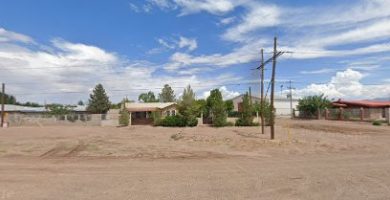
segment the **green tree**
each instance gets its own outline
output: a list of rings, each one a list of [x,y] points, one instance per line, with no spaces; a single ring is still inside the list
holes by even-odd
[[[236,122],[236,125],[241,126],[249,126],[253,125],[253,107],[250,102],[250,99],[248,93],[244,95],[243,98],[241,110],[241,114],[239,118]]]
[[[176,97],[175,98],[174,90],[167,84],[165,84],[163,90],[162,88],[162,92],[159,94],[159,98],[161,102],[174,102]]]
[[[123,126],[127,126],[129,125],[130,117],[129,112],[125,109],[121,109],[119,119],[119,125]]]
[[[300,112],[300,116],[301,115],[305,117],[311,117],[316,116],[318,109],[324,109],[330,107],[331,103],[324,94],[320,94],[322,95],[307,96],[299,100],[298,105],[297,107]]]
[[[77,104],[77,105],[82,106],[84,105],[84,102],[81,100],[79,100]]]
[[[138,98],[138,100],[145,103],[152,102],[157,102],[160,100],[156,99],[155,94],[151,91],[150,91],[146,93],[141,93]]]
[[[223,103],[225,103],[225,106],[226,110],[228,113],[233,111],[234,109],[234,104],[232,100],[227,100]]]
[[[185,119],[187,127],[188,126],[196,126],[197,124],[197,118],[199,111],[199,109],[196,103],[195,96],[195,94],[192,89],[190,85],[189,85],[184,89],[183,93],[181,101],[180,101],[178,106],[179,112],[183,117]]]
[[[111,104],[108,97],[102,84],[98,84],[94,89],[92,94],[90,94],[89,105],[88,103],[87,111],[98,114],[105,113],[109,110]]]
[[[9,95],[5,93],[4,96],[5,94],[5,104],[16,104],[17,102],[15,97],[11,95]],[[0,91],[0,96],[1,98],[2,94]]]
[[[220,93],[219,89],[215,89],[210,92],[210,96],[207,99],[207,106],[209,109],[209,110],[213,123],[214,126],[219,127],[225,126],[228,123],[226,122],[227,116],[225,106],[222,96],[221,91]]]
[[[254,111],[259,113],[260,117],[263,113],[264,120],[266,125],[268,125],[270,121],[272,114],[272,110],[269,101],[264,101],[263,107],[259,102],[255,102],[255,104],[253,106]]]
[[[67,115],[71,113],[71,110],[69,106],[67,106],[60,104],[50,104],[46,105],[46,107],[49,111],[49,114],[52,115],[57,115],[55,116],[62,115]]]

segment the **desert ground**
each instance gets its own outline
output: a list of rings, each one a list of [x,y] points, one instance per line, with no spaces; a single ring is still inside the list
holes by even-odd
[[[0,199],[153,199],[327,199],[390,199],[390,126],[384,125],[377,127],[367,123],[328,121],[310,121],[279,119],[277,123],[275,141],[269,141],[269,127],[263,136],[259,127],[240,128],[236,127],[215,128],[207,127],[185,128],[170,128],[143,126],[124,127],[120,128],[110,127],[15,127],[0,129]]]

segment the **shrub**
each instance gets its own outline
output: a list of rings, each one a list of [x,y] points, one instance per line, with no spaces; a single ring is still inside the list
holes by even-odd
[[[153,125],[155,126],[159,126],[160,125],[162,120],[161,117],[161,113],[159,112],[152,112]]]
[[[166,117],[162,120],[161,121],[160,125],[166,127],[185,127],[186,125],[186,120],[182,117],[178,115],[174,116],[168,116]]]
[[[241,118],[240,118],[236,120],[235,126],[259,126],[259,123],[254,123],[252,122],[248,123],[248,121],[244,120]]]
[[[126,110],[121,110],[120,112],[119,121],[119,125],[124,126],[128,126],[129,124],[130,116],[128,111]]]
[[[318,109],[324,109],[330,107],[331,103],[323,94],[322,95],[318,95],[310,96],[305,97],[299,100],[298,105],[297,107],[300,112],[301,117],[310,118],[316,117]]]
[[[382,125],[381,121],[373,121],[372,125],[373,124],[375,126],[381,126]]]
[[[198,122],[198,119],[196,118],[190,118],[189,120],[188,118],[186,122],[187,126],[192,127],[193,127],[197,126]]]

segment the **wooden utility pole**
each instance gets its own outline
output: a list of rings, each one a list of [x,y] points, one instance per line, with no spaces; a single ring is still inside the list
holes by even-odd
[[[2,88],[1,103],[1,127],[4,127],[5,109],[4,110],[5,99],[5,85],[6,84],[2,83]]]
[[[264,89],[264,52],[262,48],[261,51],[261,66],[262,66],[260,70],[261,73],[260,74],[261,84],[260,82],[261,94],[260,96],[261,100],[260,104],[261,110],[260,116],[261,118],[261,133],[264,134],[264,126],[265,128],[264,121]]]
[[[271,98],[270,96],[271,106],[270,104],[272,111],[270,122],[271,139],[272,141],[275,137],[275,114],[274,101],[275,83],[276,64],[277,52],[277,37],[275,37],[274,40],[274,49],[272,61],[273,61],[272,71],[271,84]]]

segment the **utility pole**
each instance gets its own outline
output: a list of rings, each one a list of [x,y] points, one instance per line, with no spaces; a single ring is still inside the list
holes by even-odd
[[[2,88],[1,103],[1,127],[4,127],[5,109],[4,110],[5,99],[5,85],[6,84],[2,83]]]
[[[272,61],[273,61],[272,71],[271,84],[271,97],[270,102],[271,100],[271,105],[272,112],[270,122],[271,139],[272,141],[275,137],[275,114],[274,101],[275,83],[276,64],[277,52],[277,37],[275,37],[274,40],[274,49]]]
[[[283,96],[283,87],[285,86],[281,85],[280,84],[281,90],[281,96]]]
[[[264,52],[262,48],[261,51],[261,66],[262,66],[260,70],[261,71],[260,76],[261,81],[260,85],[261,91],[261,105],[260,103],[261,111],[260,115],[261,119],[261,133],[264,134],[264,103],[265,103],[264,100]]]

